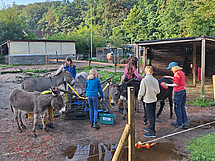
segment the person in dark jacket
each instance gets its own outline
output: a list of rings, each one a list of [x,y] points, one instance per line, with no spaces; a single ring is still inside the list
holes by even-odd
[[[101,86],[100,80],[97,77],[97,71],[95,69],[91,69],[89,72],[89,75],[85,84],[85,88],[86,94],[88,100],[89,106],[89,113],[90,117],[91,127],[98,129],[100,129],[100,127],[97,122],[98,114],[98,101],[99,94],[101,95],[101,99],[104,100],[104,97],[103,92]]]

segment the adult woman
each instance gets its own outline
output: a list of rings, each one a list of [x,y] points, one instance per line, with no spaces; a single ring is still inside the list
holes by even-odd
[[[164,76],[165,78],[169,78],[173,79],[173,84],[165,84],[163,85],[167,87],[169,86],[173,87],[174,91],[174,108],[177,119],[177,121],[176,123],[172,123],[172,126],[177,127],[189,128],[188,127],[188,122],[187,115],[185,107],[186,99],[185,81],[185,75],[183,72],[181,66],[180,68],[176,62],[171,62],[168,67],[167,69],[169,69],[174,73],[174,77],[170,76]]]

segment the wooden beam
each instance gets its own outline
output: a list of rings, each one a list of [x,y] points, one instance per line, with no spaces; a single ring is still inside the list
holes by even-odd
[[[119,161],[122,159],[120,159],[124,149],[125,144],[127,140],[131,129],[130,130],[130,125],[126,124],[126,126],[123,133],[118,145],[115,153],[114,154],[113,159],[112,157],[112,161]]]
[[[131,129],[130,134],[128,140],[128,146],[129,144],[128,151],[128,161],[135,161],[135,121],[134,117],[135,119],[134,110],[134,87],[129,87],[127,88],[128,90],[128,124],[129,124]]]
[[[146,58],[147,48],[145,47],[143,47],[143,58],[142,62],[143,60],[142,65],[143,71],[142,69],[143,75],[144,76],[145,76],[145,72],[144,71],[146,64]]]
[[[193,77],[193,86],[196,87],[196,68],[197,70],[196,61],[196,43],[194,43],[193,46],[193,65],[192,69]]]
[[[214,98],[214,103],[215,101],[215,75],[213,75],[212,78],[213,82],[213,86]]]
[[[201,54],[201,97],[204,98],[205,92],[204,86],[205,84],[205,56],[206,50],[205,45],[206,41],[203,37],[202,41]]]

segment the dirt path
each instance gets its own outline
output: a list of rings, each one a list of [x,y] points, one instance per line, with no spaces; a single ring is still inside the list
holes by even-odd
[[[96,130],[90,127],[88,119],[82,120],[69,120],[65,121],[62,117],[55,118],[54,123],[55,127],[54,129],[50,129],[46,132],[42,130],[37,130],[38,137],[34,138],[30,135],[32,126],[33,119],[23,118],[24,122],[27,127],[22,133],[18,133],[14,119],[9,107],[8,102],[9,93],[15,88],[21,88],[21,83],[17,80],[17,76],[22,77],[26,76],[22,73],[17,73],[11,74],[4,74],[0,75],[0,154],[0,160],[45,160],[55,161],[68,160],[106,160],[110,160],[114,152],[107,153],[116,148],[121,136],[127,121],[122,119],[121,115],[118,111],[116,106],[112,108],[112,112],[115,116],[115,125],[107,125],[101,124],[101,130]],[[156,156],[160,157],[159,161],[164,160],[183,160],[187,160],[188,154],[185,147],[190,139],[213,132],[215,132],[215,124],[212,124],[212,127],[208,129],[200,128],[184,133],[163,139],[149,149],[148,150],[144,149],[136,150],[136,161],[143,160],[156,161]],[[215,113],[214,107],[208,108],[198,108],[186,105],[189,122],[189,126],[192,127],[209,122],[214,121]],[[175,121],[175,114],[173,119],[169,119],[169,107],[167,102],[165,108],[161,116],[157,119],[156,123],[157,137],[161,137],[173,132],[180,131],[180,129],[176,130],[169,125]],[[136,141],[148,141],[142,136],[143,132],[142,128],[144,127],[142,117],[143,113],[135,113],[136,131]],[[48,65],[44,66],[38,65],[40,66],[23,66],[1,69],[1,71],[14,70],[18,68],[27,69],[57,69],[59,65]],[[122,159],[122,160],[126,160],[126,149]],[[163,155],[170,157],[161,159]],[[177,156],[171,156],[171,153],[175,153]],[[170,148],[170,152],[165,148]],[[149,158],[144,158],[142,154],[146,157],[147,156]],[[93,155],[95,157],[88,157]],[[159,149],[163,149],[160,152]]]

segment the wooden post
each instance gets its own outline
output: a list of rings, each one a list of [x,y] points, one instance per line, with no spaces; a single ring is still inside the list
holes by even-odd
[[[91,61],[90,57],[91,58],[89,53],[88,57],[89,61],[89,69],[90,67]]]
[[[118,145],[115,153],[114,154],[113,159],[112,157],[112,161],[119,161],[123,152],[125,144],[128,138],[130,131],[131,130],[129,125],[127,123],[123,133]]]
[[[128,87],[128,123],[130,126],[131,130],[128,140],[128,146],[129,144],[128,151],[128,161],[134,161],[135,159],[135,121],[134,117],[135,119],[134,112],[134,87]]]
[[[116,75],[116,63],[117,65],[116,60],[116,55],[114,53],[114,61],[115,73]]]
[[[205,90],[204,91],[205,79],[205,54],[206,50],[205,45],[206,41],[203,37],[202,41],[201,56],[201,97],[204,98]]]
[[[56,50],[56,64],[58,64],[58,55]]]
[[[193,86],[196,87],[196,68],[197,70],[196,61],[196,43],[194,43],[193,46],[193,65],[192,69],[193,77]]]
[[[213,86],[214,98],[214,103],[215,101],[215,75],[213,75],[212,78],[213,82]]]

